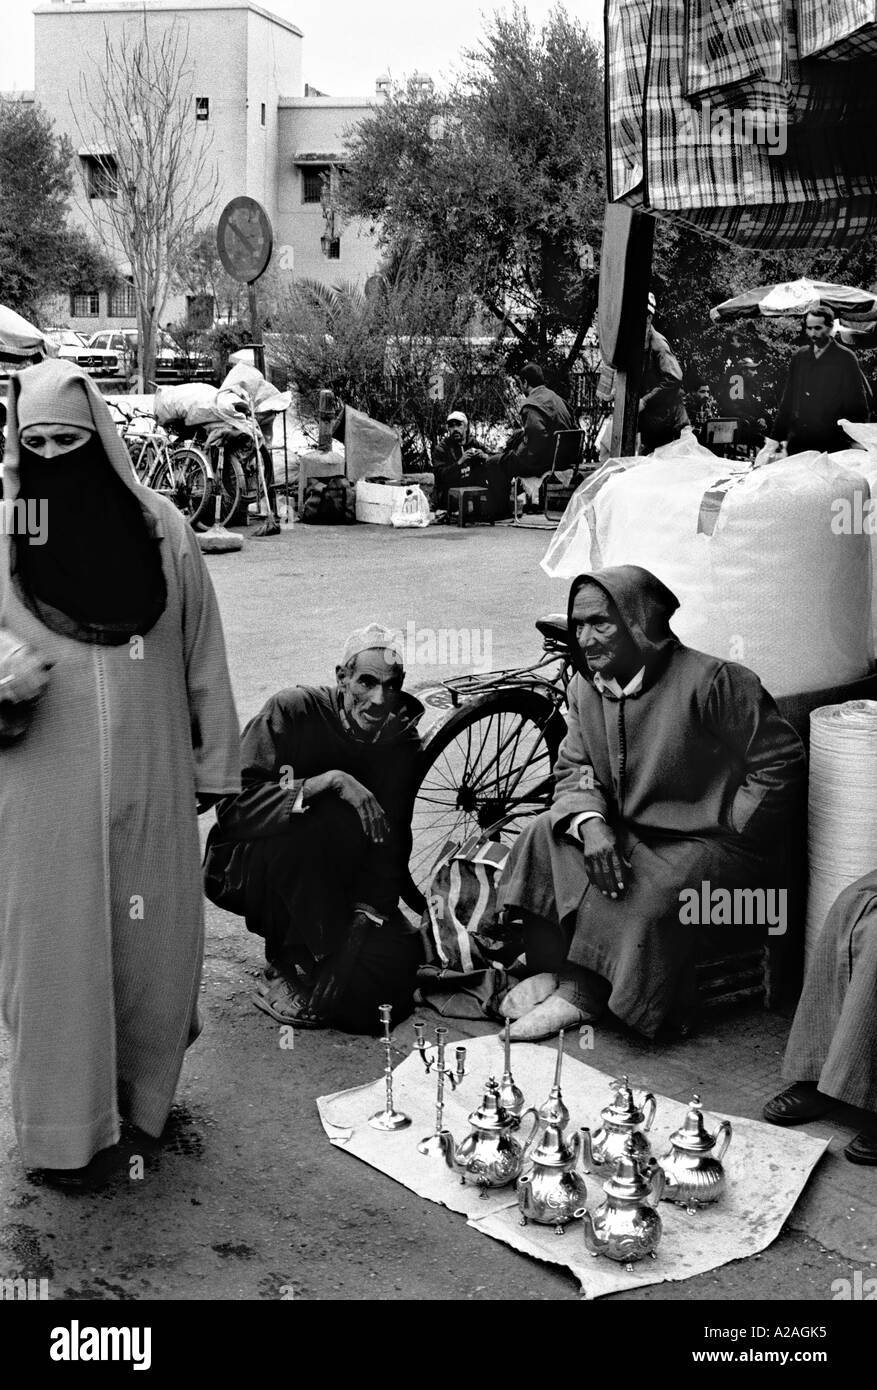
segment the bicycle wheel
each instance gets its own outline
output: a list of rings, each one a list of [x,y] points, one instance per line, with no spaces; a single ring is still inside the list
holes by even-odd
[[[169,498],[191,525],[209,519],[210,505],[213,494],[212,470],[206,456],[193,445],[181,445],[166,453],[153,473],[150,484],[154,490]]]
[[[218,520],[223,525],[240,524],[242,500],[246,490],[246,483],[244,474],[236,453],[233,449],[221,446],[212,452],[215,461],[214,474],[214,496],[220,500]],[[246,504],[243,503],[243,524],[246,524]],[[213,512],[209,520],[214,521]]]
[[[507,816],[531,814],[549,806],[553,789],[552,770],[565,725],[552,700],[536,690],[508,689],[489,692],[462,707],[437,729],[422,751],[419,782],[413,801],[412,826],[413,847],[409,861],[409,881],[403,894],[408,905],[422,911],[423,895],[436,860],[448,841],[459,841]],[[503,838],[512,837],[521,829],[514,819],[503,830]]]

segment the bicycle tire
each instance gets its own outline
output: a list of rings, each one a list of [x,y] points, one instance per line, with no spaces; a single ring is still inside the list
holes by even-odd
[[[210,516],[211,523],[215,518],[224,526],[246,523],[246,503],[243,503],[243,523],[241,523],[242,500],[246,490],[246,482],[242,468],[234,451],[220,445],[214,452],[214,458],[218,455],[217,464],[214,468],[214,496],[219,498],[220,503],[218,517]]]
[[[150,480],[150,486],[156,491],[168,497],[192,526],[209,518],[214,489],[212,468],[205,454],[194,445],[184,444],[168,450],[155,469]]]
[[[411,807],[412,847],[402,897],[417,912],[425,906],[424,892],[436,860],[447,842],[460,841],[521,809],[521,817],[549,806],[553,790],[552,771],[565,726],[554,699],[533,689],[497,689],[466,703],[437,728],[422,750]],[[512,837],[520,828],[513,818],[503,830],[503,837]]]

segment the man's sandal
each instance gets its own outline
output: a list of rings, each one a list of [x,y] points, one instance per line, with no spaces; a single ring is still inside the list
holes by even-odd
[[[283,974],[265,972],[252,997],[255,1006],[279,1023],[298,1027],[315,1029],[327,1026],[326,1021],[311,1009],[309,994]]]

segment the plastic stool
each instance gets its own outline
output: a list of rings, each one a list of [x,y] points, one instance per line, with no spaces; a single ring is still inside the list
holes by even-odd
[[[467,514],[471,521],[486,520],[493,526],[493,521],[484,516],[483,505],[486,501],[488,496],[488,489],[480,486],[463,486],[448,488],[447,499],[447,508],[449,520],[456,509],[458,516],[458,526],[465,527]]]

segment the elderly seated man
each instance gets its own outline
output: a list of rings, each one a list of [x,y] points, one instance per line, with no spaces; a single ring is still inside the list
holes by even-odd
[[[419,934],[403,917],[397,906],[411,844],[410,818],[411,794],[421,743],[415,727],[424,707],[403,689],[403,657],[394,633],[375,624],[354,633],[345,644],[334,687],[291,687],[272,696],[242,734],[242,793],[220,800],[205,860],[205,888],[212,901],[245,917],[248,930],[264,938],[267,964],[253,1002],[278,1023],[312,1028],[334,1026],[350,1032],[378,1032],[380,1002],[393,1004],[396,1018],[411,1010],[415,973],[423,955]]]
[[[690,904],[719,889],[753,889],[773,885],[772,848],[787,816],[801,792],[805,769],[804,747],[750,669],[682,646],[668,624],[679,602],[654,574],[635,566],[622,566],[580,577],[571,586],[568,615],[571,655],[578,671],[570,683],[568,729],[556,762],[554,805],[529,826],[514,845],[502,882],[501,897],[507,922],[521,922],[530,977],[514,987],[499,1005],[517,1039],[539,1038],[599,1017],[604,1010],[651,1038],[663,1024],[684,1017],[692,999],[697,931]]]
[[[877,871],[872,870],[845,889],[833,904],[813,952],[787,1046],[782,1073],[793,1084],[765,1104],[763,1118],[777,1125],[794,1125],[824,1117],[837,1100],[860,1110],[862,1129],[843,1150],[848,1161],[877,1167],[877,905]]]

